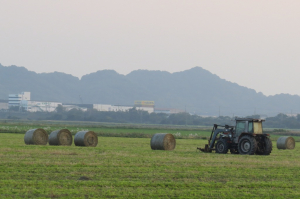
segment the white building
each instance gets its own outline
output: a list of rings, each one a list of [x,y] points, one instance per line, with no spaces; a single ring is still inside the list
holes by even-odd
[[[22,100],[28,100],[29,102],[30,98],[30,92],[23,92],[20,94],[9,94],[9,99],[8,104],[9,108],[11,106],[20,106],[21,99]]]
[[[112,105],[100,104],[93,104],[93,109],[96,109],[98,111],[113,111],[117,112],[118,111],[126,111],[134,107],[126,106],[116,106]]]
[[[25,111],[32,112],[51,112],[55,111],[58,105],[62,105],[62,103],[56,102],[45,102],[35,101],[21,100],[20,105],[20,107],[24,109]]]
[[[134,107],[138,110],[148,111],[147,112],[149,113],[153,113],[154,111],[154,107]]]
[[[62,105],[65,111],[69,111],[73,109],[79,109],[77,110],[87,111],[87,108],[83,107],[80,107],[76,105]]]
[[[155,108],[155,113],[160,113],[171,114],[175,114],[184,112],[186,111],[178,109],[170,108]]]
[[[114,105],[98,104],[93,104],[93,109],[96,109],[98,111],[112,111],[116,112],[119,111],[126,112],[124,111],[129,111],[129,109],[135,108],[132,106],[118,106]],[[153,107],[134,107],[138,110],[141,110],[146,111],[150,113],[151,113],[155,110],[154,109]]]

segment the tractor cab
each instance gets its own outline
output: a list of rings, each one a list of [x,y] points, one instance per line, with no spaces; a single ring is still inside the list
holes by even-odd
[[[234,138],[238,138],[243,134],[263,134],[262,123],[262,122],[266,120],[259,119],[247,118],[236,118],[236,125],[235,129]]]

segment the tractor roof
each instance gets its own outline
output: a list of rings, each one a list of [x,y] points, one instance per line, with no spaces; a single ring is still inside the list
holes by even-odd
[[[236,121],[249,121],[258,122],[262,122],[266,120],[262,119],[250,118],[235,118]]]

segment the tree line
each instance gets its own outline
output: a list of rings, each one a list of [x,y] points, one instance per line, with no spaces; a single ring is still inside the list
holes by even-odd
[[[19,108],[11,107],[8,112],[0,112],[0,118],[5,119],[17,119],[40,120],[54,120],[77,121],[111,122],[114,123],[129,123],[152,124],[182,125],[190,125],[211,126],[214,124],[226,125],[224,124],[234,125],[235,121],[233,117],[226,116],[212,117],[204,117],[190,114],[185,112],[174,114],[169,115],[164,113],[148,113],[147,111],[139,110],[133,108],[128,111],[124,112],[120,111],[116,112],[110,112],[98,111],[94,109],[88,109],[86,112],[76,108],[66,111],[63,106],[59,105],[55,112],[28,112],[24,111],[24,110],[20,112]],[[279,128],[300,129],[300,113],[295,117],[291,117],[284,114],[279,114],[275,116],[267,118],[263,125],[268,128]],[[261,117],[258,115],[252,115],[246,117],[259,118]]]

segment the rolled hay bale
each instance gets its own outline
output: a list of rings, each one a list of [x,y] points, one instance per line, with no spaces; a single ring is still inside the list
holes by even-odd
[[[46,145],[48,141],[48,136],[47,132],[43,129],[39,128],[35,129],[28,130],[25,134],[24,139],[25,144],[30,145]]]
[[[73,141],[71,132],[67,129],[60,129],[62,130],[57,130],[50,133],[49,138],[49,145],[61,145],[68,146],[72,145],[72,143]]]
[[[98,138],[96,133],[92,131],[80,131],[76,133],[74,138],[74,142],[76,146],[81,146],[96,147],[98,143]]]
[[[277,141],[277,148],[280,149],[294,149],[295,147],[295,141],[293,137],[285,136],[281,137],[279,137]]]
[[[151,143],[150,141],[152,151],[153,150],[174,150],[176,145],[176,141],[173,135],[168,133],[157,133],[156,135],[155,133],[151,139]]]

